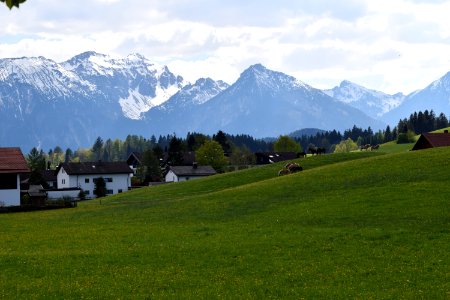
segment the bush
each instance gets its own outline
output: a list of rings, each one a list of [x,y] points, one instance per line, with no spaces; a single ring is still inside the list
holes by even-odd
[[[79,200],[84,200],[86,199],[86,195],[84,191],[85,190],[80,190],[79,194],[78,195]]]
[[[405,133],[399,133],[397,139],[397,144],[401,144],[414,143],[415,141],[415,133],[412,131],[409,130]]]

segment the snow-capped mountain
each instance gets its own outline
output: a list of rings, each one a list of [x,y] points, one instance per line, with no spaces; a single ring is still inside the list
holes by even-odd
[[[143,113],[147,111],[151,108],[164,102],[180,90],[185,84],[181,76],[177,76],[170,72],[166,66],[158,66],[152,63],[140,54],[133,54],[121,59],[115,59],[105,55],[92,52],[86,52],[72,58],[61,65],[66,69],[72,71],[85,80],[96,85],[97,89],[109,99],[113,99],[117,102],[117,97],[123,113],[125,117],[136,120],[140,119]]]
[[[407,118],[413,113],[416,112],[428,110],[428,111],[433,110],[436,115],[440,114],[442,112],[448,116],[450,113],[450,72],[449,72],[439,79],[433,82],[425,88],[409,94],[402,103],[402,104],[384,115],[383,118],[388,124],[396,125],[400,119]]]
[[[178,114],[174,117],[168,115],[165,119],[164,127],[168,133],[173,132],[184,134],[188,132],[200,132],[211,134],[221,130],[233,134],[245,133],[257,137],[276,136],[289,133],[300,128],[315,127],[326,129],[342,129],[350,128],[354,125],[376,128],[380,128],[385,125],[369,117],[360,111],[330,97],[321,91],[283,73],[272,71],[259,64],[250,67],[242,73],[239,79],[231,86],[213,98],[188,113]],[[154,117],[151,121],[151,125],[158,129],[163,126]],[[151,109],[146,115],[153,113]]]
[[[144,115],[144,119],[153,132],[163,133],[165,134],[185,132],[185,128],[190,126],[193,117],[198,109],[208,101],[228,88],[228,84],[222,81],[215,81],[210,78],[202,78],[197,80],[194,84],[189,84],[184,87],[177,93],[164,103],[151,109],[146,113]]]
[[[119,137],[129,133],[144,134],[143,123],[137,121],[145,111],[154,106],[162,103],[180,90],[185,83],[181,76],[176,76],[165,67],[156,66],[140,55],[131,55],[123,59],[114,59],[108,56],[88,51],[60,64],[43,57],[0,59],[0,116],[2,124],[0,131],[0,145],[20,145],[26,149],[34,146],[53,147],[57,145],[64,147],[74,147],[91,145],[97,136]]]
[[[6,59],[0,59],[0,146],[21,146],[26,151],[37,145],[46,149],[57,146],[74,148],[91,146],[97,137],[108,138],[124,138],[130,133],[144,136],[176,133],[181,137],[188,132],[215,133],[220,130],[233,134],[248,134],[258,137],[276,136],[304,128],[312,128],[346,130],[354,125],[366,128],[370,126],[375,130],[386,127],[384,123],[375,120],[358,109],[348,105],[362,100],[364,94],[381,95],[353,84],[340,92],[334,90],[332,95],[340,100],[331,97],[324,92],[283,73],[270,70],[259,64],[250,67],[242,73],[238,80],[231,86],[221,81],[203,78],[192,84],[185,82],[182,77],[174,74],[165,66],[157,66],[139,54],[133,54],[123,58],[115,58],[93,52],[85,52],[61,63],[41,57]],[[392,98],[379,102],[388,107]],[[359,100],[350,101],[350,96]],[[344,102],[344,95],[348,96]]]
[[[368,89],[362,86],[356,84],[346,80],[340,83],[340,85],[328,90],[323,90],[326,94],[336,99],[352,106],[362,111],[373,118],[378,119],[382,117],[383,115],[401,104],[405,97],[401,92],[393,95],[386,94],[382,92]]]
[[[220,80],[216,81],[210,78],[202,78],[197,80],[194,84],[189,84],[184,87],[167,101],[160,105],[159,107],[155,107],[154,111],[165,111],[169,112],[176,109],[180,109],[184,108],[191,107],[203,104],[220,93],[228,88],[230,86],[228,84]]]

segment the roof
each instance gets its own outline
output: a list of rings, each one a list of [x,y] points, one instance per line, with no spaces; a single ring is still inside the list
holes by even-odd
[[[28,190],[28,194],[32,197],[45,197],[46,195],[42,186],[43,185],[30,185],[29,189]]]
[[[100,161],[96,162],[91,162],[69,163],[63,163],[59,165],[56,171],[59,172],[62,167],[68,175],[82,175],[95,174],[99,175],[106,174],[129,174],[133,173],[133,171],[126,162],[105,162]]]
[[[178,176],[208,176],[216,174],[216,171],[210,166],[199,166],[195,168],[192,166],[172,166],[168,169],[170,170]]]
[[[43,170],[39,172],[41,173],[44,180],[48,182],[49,181],[57,181],[57,177],[55,171],[56,170]]]
[[[450,146],[450,133],[423,133],[419,138],[418,140],[412,149],[413,150],[417,150],[429,148],[441,147]]]
[[[0,148],[0,173],[29,173],[30,171],[28,167],[27,163],[20,149],[21,148]]]
[[[134,164],[132,163],[136,162],[140,164],[142,160],[142,153],[140,152],[132,152],[129,156],[127,160],[127,164]]]

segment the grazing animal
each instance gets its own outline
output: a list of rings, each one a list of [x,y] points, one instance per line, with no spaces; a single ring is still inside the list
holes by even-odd
[[[303,157],[301,158],[306,157],[306,152],[300,152],[298,153],[297,154],[297,158]]]
[[[286,164],[285,167],[278,172],[278,176],[281,176],[297,172],[302,171],[303,169],[301,166],[296,163],[295,163],[290,162]]]
[[[322,154],[326,153],[326,149],[324,148],[317,148],[317,154]]]
[[[278,173],[278,176],[281,176],[286,175],[290,173],[289,170],[285,169],[281,169]]]
[[[316,154],[318,154],[318,148],[316,147],[309,147],[308,151],[313,155]]]
[[[365,144],[367,145],[361,145],[360,147],[360,151],[365,150],[367,151],[368,150],[372,147],[371,146],[370,144]]]
[[[380,146],[379,144],[375,145],[370,148],[373,150],[378,150]]]

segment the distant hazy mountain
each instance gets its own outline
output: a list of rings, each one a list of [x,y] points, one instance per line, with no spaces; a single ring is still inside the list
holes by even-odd
[[[450,72],[441,78],[435,81],[425,88],[410,94],[405,99],[400,105],[383,116],[383,120],[389,124],[396,125],[400,119],[407,118],[409,117],[411,113],[428,110],[433,110],[437,116],[442,112],[448,117],[450,113]]]
[[[289,134],[290,137],[296,138],[300,138],[303,136],[314,136],[318,133],[324,133],[327,131],[315,128],[302,128],[304,129],[297,130]]]
[[[297,129],[314,126],[319,128],[344,130],[355,125],[366,127],[380,128],[385,125],[369,117],[360,111],[330,97],[321,91],[310,86],[288,75],[266,69],[263,65],[258,64],[250,67],[242,73],[239,79],[231,86],[213,98],[188,113],[171,118],[169,114],[164,119],[165,131],[183,134],[189,131],[196,131],[211,134],[221,130],[231,134],[245,133],[257,137],[277,136],[281,134],[287,134]],[[164,124],[160,124],[153,118],[149,120],[155,128],[162,128]],[[146,115],[152,114],[153,108]]]
[[[390,95],[379,91],[371,90],[356,84],[349,81],[342,81],[341,85],[329,90],[324,90],[325,93],[336,99],[352,106],[362,111],[373,118],[378,119],[382,117],[383,115],[401,104],[405,97],[401,92],[394,95]]]
[[[233,85],[207,78],[198,80],[192,84],[184,81],[182,77],[174,74],[165,66],[157,66],[138,53],[122,58],[115,58],[93,52],[84,52],[61,64],[43,57],[0,59],[0,146],[21,146],[26,151],[35,145],[47,149],[59,146],[72,148],[92,146],[96,138],[124,138],[128,134],[136,134],[145,136],[174,133],[183,137],[188,131],[212,134],[220,130],[232,134],[248,134],[258,137],[276,136],[304,128],[336,129],[342,131],[355,125],[366,128],[370,126],[374,129],[384,128],[385,124],[372,118],[355,108],[324,93],[286,74],[269,70],[260,64],[254,65],[245,70]],[[332,95],[339,98],[337,93]]]

